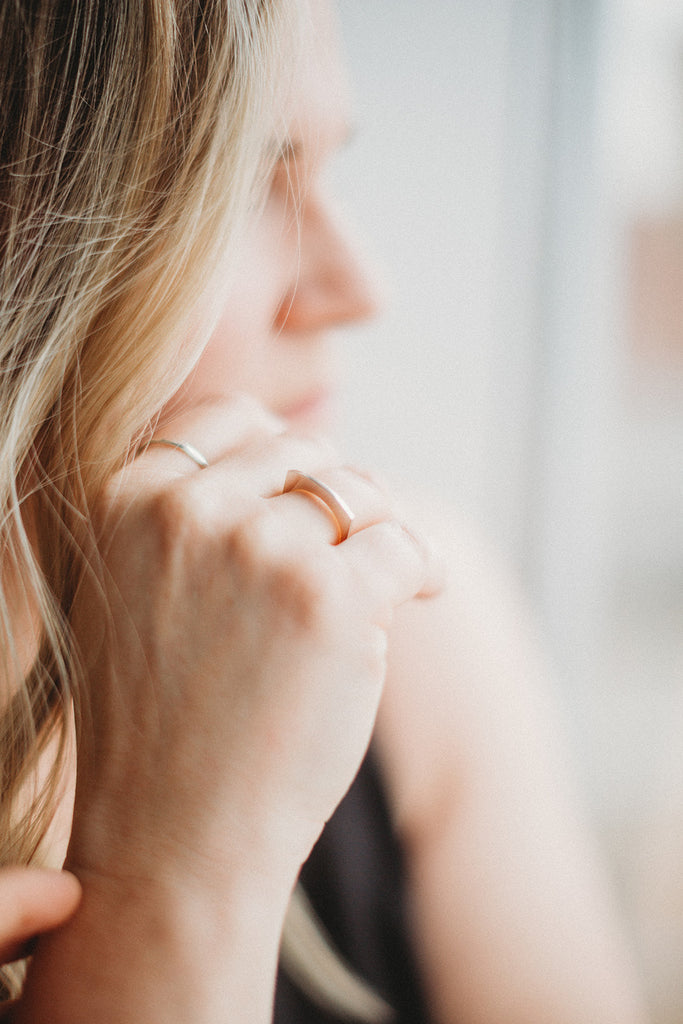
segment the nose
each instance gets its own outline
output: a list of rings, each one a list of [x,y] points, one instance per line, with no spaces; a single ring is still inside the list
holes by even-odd
[[[296,331],[309,331],[366,320],[376,315],[381,305],[381,290],[377,274],[372,271],[366,258],[362,255],[361,248],[326,198],[309,196],[299,217],[297,266],[296,279],[281,304],[277,318],[278,327]]]

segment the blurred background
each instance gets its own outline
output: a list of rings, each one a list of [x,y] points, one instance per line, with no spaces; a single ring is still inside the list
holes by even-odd
[[[343,338],[349,381],[342,419],[350,451],[395,477],[406,478],[452,503],[478,524],[519,576],[542,625],[568,714],[586,799],[607,852],[645,973],[657,1024],[683,1022],[683,159],[683,0],[398,0],[340,0],[342,25],[354,83],[358,133],[336,172],[338,190],[391,283],[391,300],[381,320]]]

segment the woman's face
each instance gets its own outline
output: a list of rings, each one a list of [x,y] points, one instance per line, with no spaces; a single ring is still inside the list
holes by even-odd
[[[340,59],[332,9],[322,0],[310,4],[311,44],[303,47],[307,57],[297,72],[284,117],[289,141],[273,175],[265,206],[251,223],[236,273],[230,275],[229,288],[217,277],[218,295],[209,297],[223,311],[196,368],[180,390],[182,406],[236,392],[249,393],[298,429],[326,427],[337,384],[337,375],[329,332],[334,326],[366,318],[376,310],[374,288],[348,234],[342,229],[324,185],[324,174],[336,151],[345,143],[349,133],[347,88]]]

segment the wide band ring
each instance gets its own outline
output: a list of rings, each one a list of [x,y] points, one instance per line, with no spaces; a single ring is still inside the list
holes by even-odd
[[[286,477],[282,493],[298,491],[311,495],[324,505],[334,521],[337,528],[337,544],[347,539],[355,516],[347,504],[338,493],[320,481],[297,470],[289,470]]]
[[[164,438],[154,438],[149,442],[148,446],[157,445],[169,447],[176,449],[180,451],[191,459],[199,468],[204,469],[209,466],[208,461],[196,447],[190,443],[185,441],[176,441]]]

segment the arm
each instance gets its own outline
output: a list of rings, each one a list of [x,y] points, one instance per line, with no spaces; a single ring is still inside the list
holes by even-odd
[[[431,588],[428,557],[413,535],[394,519],[391,507],[363,477],[339,466],[331,449],[310,440],[288,436],[280,423],[253,408],[221,403],[188,411],[167,433],[200,443],[210,462],[205,470],[171,449],[151,448],[109,484],[95,512],[102,559],[77,596],[72,616],[87,683],[86,713],[78,735],[78,766],[72,831],[66,864],[82,883],[83,898],[75,916],[39,942],[14,1020],[19,1024],[217,1024],[269,1024],[280,933],[289,896],[300,866],[355,773],[369,741],[385,676],[387,631],[395,605]],[[287,470],[294,466],[321,479],[342,493],[356,513],[353,536],[339,545],[329,515],[305,494],[281,494]]]
[[[552,1024],[634,1024],[644,1019],[633,968],[620,937],[601,868],[572,791],[558,719],[534,637],[517,598],[504,584],[475,539],[463,535],[454,541],[451,524],[449,583],[444,593],[432,603],[413,603],[399,611],[390,644],[389,677],[379,716],[378,737],[387,769],[396,819],[408,850],[416,943],[436,1017],[440,1024]]]

